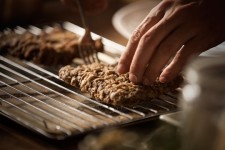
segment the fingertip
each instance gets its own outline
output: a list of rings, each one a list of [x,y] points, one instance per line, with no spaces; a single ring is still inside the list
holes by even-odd
[[[128,72],[129,71],[125,65],[123,64],[118,64],[117,68],[117,72],[120,74],[123,74]]]
[[[166,70],[165,68],[159,77],[159,80],[161,83],[165,83],[169,82],[173,79],[174,79],[176,75],[175,71],[173,72],[169,69],[166,68]]]
[[[147,65],[149,66],[145,69],[143,81],[143,83],[145,79],[145,83],[147,83],[146,80],[147,82],[146,77],[148,80],[148,85],[153,84],[157,79],[161,72],[160,70],[162,70],[160,68],[156,66],[153,68],[152,69],[152,65]]]
[[[159,80],[161,83],[165,83],[169,81],[168,80],[165,76],[161,76],[160,75]]]
[[[139,83],[138,79],[136,75],[132,73],[129,74],[129,79],[132,83],[137,84]]]
[[[181,62],[177,62],[175,63],[174,61],[171,63],[164,69],[159,78],[159,81],[163,83],[169,82],[171,81],[178,76],[181,71],[183,67],[182,63]]]

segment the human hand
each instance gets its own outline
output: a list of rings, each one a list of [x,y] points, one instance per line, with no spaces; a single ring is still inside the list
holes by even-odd
[[[107,8],[108,2],[107,0],[80,0],[80,2],[84,9],[86,13],[91,14],[96,14],[101,12]],[[76,7],[76,0],[61,0],[63,3],[69,6]]]
[[[154,8],[150,12],[134,32],[127,45],[126,49],[122,55],[119,62],[117,71],[120,73],[124,73],[129,72],[129,79],[134,83],[141,83],[148,85],[154,81],[155,81],[158,76],[160,82],[168,82],[177,76],[185,65],[190,57],[197,56],[202,52],[221,43],[225,40],[225,0],[163,0]]]

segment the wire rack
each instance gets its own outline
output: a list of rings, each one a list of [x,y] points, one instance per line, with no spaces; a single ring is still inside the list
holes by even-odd
[[[0,109],[1,114],[22,125],[49,138],[58,139],[64,139],[68,137],[94,130],[111,126],[121,125],[152,118],[160,115],[176,111],[180,108],[177,104],[176,92],[163,95],[156,99],[151,100],[147,103],[138,105],[131,107],[117,107],[104,104],[92,99],[86,94],[71,86],[66,84],[58,78],[57,72],[58,72],[57,68],[50,68],[42,67],[30,62],[24,61],[8,56],[0,56]],[[106,52],[113,54],[116,56],[120,54],[124,47],[107,39],[103,38],[103,42]],[[61,27],[77,34],[82,34],[85,30],[69,22],[64,22]],[[27,29],[17,27],[14,32],[21,32],[27,30],[37,35],[41,29],[31,26]],[[93,34],[94,39],[100,36]]]

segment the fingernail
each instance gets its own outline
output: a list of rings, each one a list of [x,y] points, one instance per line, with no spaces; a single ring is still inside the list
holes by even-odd
[[[126,69],[124,65],[122,64],[118,64],[117,68],[117,72],[120,73],[126,73]]]
[[[130,81],[134,83],[137,83],[138,82],[137,77],[137,76],[131,73],[130,72],[129,77]]]
[[[143,82],[144,85],[150,85],[150,82],[148,78],[144,77]]]
[[[167,81],[168,80],[164,77],[166,76],[160,76],[159,81],[162,83],[166,83]]]

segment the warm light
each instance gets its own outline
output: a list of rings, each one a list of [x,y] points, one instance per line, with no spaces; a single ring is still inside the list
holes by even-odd
[[[199,96],[201,92],[201,90],[199,86],[199,85],[196,84],[192,85],[188,85],[190,84],[186,85],[183,89],[183,99],[187,101],[188,102],[193,102],[191,101],[195,100],[195,98]]]

